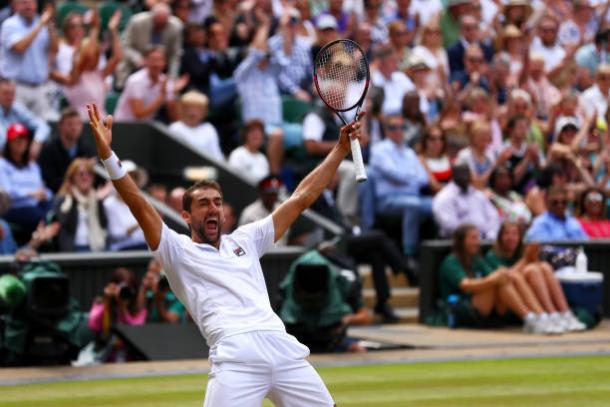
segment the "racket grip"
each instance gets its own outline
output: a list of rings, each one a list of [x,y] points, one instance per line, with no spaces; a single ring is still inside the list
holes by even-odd
[[[350,139],[351,147],[351,151],[353,162],[355,166],[356,174],[356,180],[360,183],[366,181],[367,177],[363,161],[361,149],[358,139]]]

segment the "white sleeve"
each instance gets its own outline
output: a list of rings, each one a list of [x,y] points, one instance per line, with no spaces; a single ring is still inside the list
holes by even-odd
[[[177,276],[174,269],[181,256],[181,251],[178,233],[169,228],[165,223],[162,223],[161,238],[158,246],[156,250],[151,250],[153,255],[161,264],[166,273],[172,276],[175,280]]]
[[[308,113],[303,122],[303,140],[312,140],[317,142],[322,141],[323,136],[325,129],[325,125],[321,118],[317,114],[313,113]]]
[[[260,220],[247,224],[238,228],[235,233],[243,234],[247,236],[250,244],[257,252],[259,258],[272,248],[274,244],[275,232],[273,223],[272,214]]]

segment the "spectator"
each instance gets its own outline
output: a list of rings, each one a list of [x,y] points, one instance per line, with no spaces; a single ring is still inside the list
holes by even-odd
[[[522,193],[526,192],[535,182],[535,178],[543,163],[543,157],[537,144],[533,143],[528,143],[526,139],[528,135],[528,119],[524,116],[517,115],[510,118],[507,125],[508,140],[505,143],[504,151],[510,151],[512,155],[507,159],[514,177],[514,186],[517,191]]]
[[[579,46],[584,43],[592,41],[598,28],[598,22],[595,16],[594,8],[590,5],[588,0],[573,0],[573,11],[570,17],[562,22],[559,28],[558,34],[559,42],[565,47],[570,47]]]
[[[305,171],[319,163],[332,149],[338,139],[340,127],[343,125],[338,117],[324,105],[320,99],[316,99],[316,108],[305,117],[303,123],[303,144],[309,160],[306,164],[308,167]],[[352,161],[347,159],[342,161],[338,169],[339,177],[339,184],[337,196],[337,204],[343,216],[353,220],[356,216],[358,212],[357,197],[357,183],[355,179],[355,167]],[[337,88],[334,90],[340,95],[346,90]],[[361,140],[361,144],[364,149],[368,140]]]
[[[582,193],[580,198],[579,213],[578,221],[589,238],[593,239],[610,238],[610,221],[606,214],[606,198],[603,190],[596,188],[589,188]]]
[[[267,156],[269,160],[271,174],[279,174],[284,151],[283,143],[284,133],[281,127],[282,121],[282,106],[277,82],[280,66],[277,60],[269,53],[267,41],[271,20],[257,8],[258,19],[261,23],[251,44],[248,55],[237,68],[234,75],[242,105],[242,120],[246,122],[255,119],[261,120],[265,124],[269,138],[267,145]]]
[[[23,105],[15,100],[16,87],[14,82],[10,80],[0,78],[0,150],[4,150],[6,145],[7,130],[10,125],[16,123],[21,123],[29,129],[34,134],[29,153],[30,159],[36,159],[39,155],[42,144],[49,137],[50,131],[48,124]]]
[[[147,271],[142,280],[142,290],[138,295],[139,308],[147,310],[146,315],[146,322],[150,322],[154,323],[158,322],[175,323],[186,321],[187,313],[184,306],[172,292],[166,276],[162,271],[160,263],[155,259],[150,259],[148,266]]]
[[[269,175],[258,182],[258,190],[259,198],[244,208],[239,218],[238,226],[241,226],[264,218],[272,213],[280,204],[278,198],[280,190],[283,186],[282,182],[277,176]],[[284,246],[288,244],[288,235],[291,233],[285,233],[283,237],[275,243]]]
[[[0,159],[0,188],[8,193],[11,200],[11,207],[4,217],[8,221],[18,224],[23,230],[24,236],[29,236],[36,228],[39,222],[45,218],[47,213],[51,208],[52,192],[44,184],[41,174],[40,168],[36,162],[28,160],[28,153],[31,141],[28,136],[28,130],[22,125],[17,123],[9,126],[7,130],[7,143],[3,155]]]
[[[439,91],[439,84],[446,84],[449,73],[449,68],[447,52],[442,45],[441,29],[437,20],[433,19],[422,27],[421,42],[411,50],[410,58],[423,60],[432,71],[428,80],[430,86]]]
[[[57,125],[58,131],[58,136],[50,139],[43,145],[38,161],[42,174],[45,183],[54,193],[58,191],[63,182],[65,173],[72,161],[77,158],[93,158],[91,162],[95,162],[95,152],[87,146],[82,138],[83,123],[78,113],[74,108],[68,107],[63,110]]]
[[[453,74],[465,70],[465,55],[466,51],[472,44],[478,44],[483,53],[483,58],[487,63],[491,62],[493,55],[493,48],[482,42],[479,29],[479,23],[475,17],[471,15],[465,15],[461,17],[460,26],[460,36],[458,41],[457,41],[447,49],[448,58],[450,73]]]
[[[466,126],[467,131],[472,134],[474,126],[479,122],[484,123],[489,129],[489,139],[485,152],[494,158],[503,150],[503,144],[502,129],[499,122],[496,117],[497,115],[497,106],[491,95],[483,89],[478,87],[472,87],[466,95],[464,110],[462,113],[462,121]]]
[[[53,62],[51,71],[49,75],[54,82],[48,84],[55,89],[51,89],[55,92],[53,102],[58,106],[60,102],[60,99],[63,95],[63,89],[59,84],[66,83],[71,72],[72,71],[75,51],[79,48],[86,34],[85,28],[84,15],[77,12],[69,12],[63,19],[62,28],[62,35],[59,40],[57,54]],[[106,57],[102,54],[99,64],[103,66],[103,61]]]
[[[97,359],[102,362],[124,362],[128,360],[132,360],[134,356],[130,354],[123,342],[118,339],[112,329],[118,323],[136,326],[145,324],[147,314],[147,310],[139,305],[137,299],[139,290],[144,290],[138,287],[138,283],[133,272],[126,268],[118,268],[113,271],[111,279],[104,288],[103,295],[95,299],[90,309],[88,326],[96,335],[96,345]]]
[[[294,3],[294,7],[298,10],[300,14],[300,18],[296,26],[296,37],[299,41],[303,43],[309,48],[316,42],[317,38],[316,31],[312,19],[312,14],[310,9],[308,0],[296,0]]]
[[[107,216],[102,201],[98,196],[94,187],[94,180],[93,165],[91,161],[81,158],[76,158],[71,163],[66,172],[63,183],[57,194],[54,204],[54,212],[56,219],[61,224],[58,239],[58,249],[62,252],[97,252],[106,250],[107,224]]]
[[[13,254],[17,251],[18,247],[15,241],[10,227],[6,221],[2,217],[8,210],[10,206],[10,198],[4,191],[0,190],[0,255],[9,255]]]
[[[237,224],[237,217],[233,205],[225,201],[223,204],[223,209],[224,221],[222,227],[221,234],[228,234],[232,233],[235,229]]]
[[[521,30],[527,29],[527,24],[533,10],[532,5],[527,0],[508,0],[504,5],[502,12],[504,19],[504,26],[508,27],[510,24]]]
[[[112,54],[103,67],[99,67],[102,51],[98,38],[100,34],[99,19],[95,13],[88,36],[78,46],[74,55],[74,63],[71,70],[64,83],[63,94],[72,107],[79,111],[82,120],[87,122],[88,118],[85,104],[94,102],[102,109],[101,114],[105,116],[104,108],[107,90],[106,78],[114,72],[123,55],[118,31],[121,15],[120,11],[116,11],[108,22],[108,30],[112,47]]]
[[[126,80],[131,73],[146,66],[147,52],[150,48],[160,46],[164,48],[168,67],[169,77],[175,79],[178,75],[182,50],[182,22],[176,17],[171,15],[171,10],[167,4],[160,2],[154,5],[151,10],[133,15],[130,19],[123,33],[123,43],[124,57],[117,69],[115,80],[118,88],[123,88]]]
[[[345,10],[343,0],[328,0],[328,8],[326,9],[316,16],[315,21],[318,29],[321,30],[320,25],[326,26],[331,23],[326,23],[333,20],[327,18],[328,15],[334,19],[334,29],[343,36],[349,35],[353,31],[354,25],[354,14],[351,13]]]
[[[583,45],[576,51],[574,59],[577,65],[585,70],[587,77],[592,81],[596,74],[598,66],[605,63],[606,64],[610,63],[610,55],[609,42],[610,30],[606,28],[607,29],[600,30],[595,36],[593,43],[587,43]]]
[[[530,53],[538,53],[543,56],[545,63],[545,70],[547,74],[551,73],[561,66],[567,53],[558,41],[558,23],[555,18],[554,18],[549,15],[545,15],[539,20],[537,30],[538,34],[531,43],[530,48]]]
[[[432,198],[421,195],[421,189],[429,185],[429,178],[428,174],[412,149],[405,145],[402,132],[404,121],[401,116],[389,116],[384,123],[386,139],[373,146],[371,153],[370,167],[373,174],[375,184],[376,212],[400,214],[402,221],[402,249],[404,254],[411,258],[416,256],[419,245],[419,224],[432,214]]]
[[[541,321],[545,321],[549,328],[549,332],[555,332],[559,333],[571,331],[583,331],[587,327],[572,314],[562,288],[550,264],[539,261],[537,255],[538,247],[534,245],[523,249],[522,235],[520,225],[509,221],[502,224],[498,233],[498,237],[493,247],[487,252],[485,259],[492,268],[505,267],[511,267],[511,278],[514,279],[515,286],[523,291],[524,297],[532,302],[531,308],[539,310],[541,306],[543,312],[539,314]],[[529,288],[533,292],[533,296],[529,293],[525,295]],[[522,283],[527,282],[527,289]]]
[[[526,87],[534,97],[535,108],[534,112],[535,116],[544,120],[549,118],[552,112],[551,109],[561,100],[561,93],[549,80],[545,72],[545,60],[543,55],[539,54],[531,54],[529,57],[529,64],[526,75]]]
[[[396,53],[392,47],[388,45],[383,45],[378,48],[375,55],[379,67],[371,73],[371,79],[372,85],[383,88],[384,98],[381,110],[384,115],[389,116],[400,112],[404,95],[408,92],[416,89],[411,80],[402,72],[398,70],[398,63]]]
[[[440,26],[442,30],[443,40],[443,44],[445,48],[448,48],[460,39],[460,24],[462,16],[472,13],[473,0],[449,0],[445,9],[442,13],[440,19]]]
[[[280,66],[279,74],[277,78],[280,91],[284,94],[290,95],[306,102],[311,102],[310,88],[311,90],[311,73],[313,65],[311,57],[309,44],[302,42],[297,36],[297,28],[301,18],[299,13],[296,9],[292,8],[285,13],[280,20],[280,32],[269,39],[268,47],[272,57],[276,59]]]
[[[551,186],[546,193],[546,211],[534,219],[531,226],[527,232],[526,237],[527,241],[546,241],[569,240],[588,240],[589,238],[580,223],[566,211],[567,205],[567,193],[564,188],[557,186]]]
[[[136,221],[125,202],[121,199],[119,194],[113,189],[111,194],[103,200],[104,209],[108,218],[108,242],[110,251],[133,250],[146,250],[148,247],[144,238],[143,232]],[[123,160],[122,165],[125,170],[134,180],[139,187],[143,187],[143,176],[134,162],[127,160]]]
[[[456,161],[457,164],[465,164],[469,167],[472,178],[472,185],[479,189],[483,189],[487,187],[489,178],[496,164],[496,160],[493,154],[489,151],[489,147],[492,141],[491,130],[490,126],[485,122],[481,121],[477,121],[472,124],[470,131],[470,146],[459,151]]]
[[[210,157],[220,162],[224,162],[224,156],[220,147],[218,134],[214,126],[205,120],[208,114],[209,100],[207,96],[197,91],[190,91],[181,96],[179,114],[180,120],[169,125],[169,131],[183,141],[205,156]]]
[[[389,43],[393,48],[397,56],[398,64],[398,69],[402,71],[408,67],[409,63],[410,41],[408,40],[413,38],[411,34],[408,30],[403,22],[399,21],[393,21],[388,24],[389,34]],[[415,35],[415,32],[411,33]]]
[[[465,50],[464,57],[464,69],[452,72],[449,81],[454,89],[460,91],[462,95],[467,93],[468,90],[473,87],[479,87],[489,92],[490,87],[490,83],[487,75],[486,74],[487,70],[482,49],[478,44],[472,44]]]
[[[316,19],[317,37],[317,41],[312,45],[311,50],[312,60],[314,60],[319,50],[325,45],[331,42],[340,38],[337,21],[332,15],[321,15]]]
[[[169,118],[173,120],[177,116],[174,98],[176,94],[183,89],[188,81],[188,76],[182,76],[175,82],[163,73],[166,63],[166,54],[162,47],[153,47],[144,53],[144,68],[130,75],[126,82],[125,87],[118,101],[114,117],[115,121],[153,120],[162,107],[166,108]]]
[[[366,56],[369,61],[373,60],[374,55],[372,50],[374,50],[372,36],[372,25],[365,21],[362,21],[356,24],[354,29],[353,40],[359,44],[363,50]]]
[[[443,9],[443,5],[441,0],[411,0],[409,7],[409,11],[417,17],[419,21],[420,25],[424,26],[430,22],[439,18]]]
[[[504,221],[516,222],[522,225],[529,225],[532,218],[532,214],[522,196],[517,192],[513,190],[513,175],[509,166],[505,163],[496,166],[490,177],[489,182],[491,190],[490,193],[491,202],[495,205],[499,212],[500,218]]]
[[[383,19],[381,14],[382,4],[382,0],[363,0],[364,10],[364,14],[361,21],[370,24],[371,28],[371,38],[373,45],[384,44],[388,41],[388,29],[386,23]]]
[[[248,177],[254,181],[257,182],[269,175],[269,164],[265,155],[260,152],[264,142],[264,126],[262,122],[258,120],[253,120],[246,123],[242,130],[243,144],[231,152],[228,161],[229,165],[241,174]]]
[[[468,165],[462,164],[452,166],[453,181],[436,194],[432,203],[432,209],[435,220],[439,227],[441,236],[448,237],[461,225],[468,223],[474,225],[485,239],[495,239],[500,223],[498,212],[484,192],[478,190],[471,185],[471,175]]]
[[[183,205],[182,203],[184,192],[185,194],[185,189],[182,187],[176,187],[170,191],[169,198],[169,206],[173,209],[178,213],[182,213],[182,209]]]
[[[398,0],[396,3],[396,9],[392,12],[386,15],[385,18],[391,28],[393,22],[399,22],[406,31],[407,32],[399,34],[403,36],[404,45],[412,46],[416,35],[419,30],[419,17],[410,10],[411,0]],[[392,34],[390,28],[390,40],[392,40]]]
[[[421,148],[418,157],[420,161],[428,173],[429,180],[429,184],[432,194],[435,194],[442,189],[444,185],[448,183],[451,179],[451,164],[446,152],[447,142],[446,137],[438,125],[433,125],[424,132],[421,144]]]
[[[421,107],[423,103],[426,107],[430,106],[423,93],[418,90],[408,91],[403,97],[401,112],[405,122],[403,132],[404,141],[410,146],[412,147],[418,144],[421,140],[422,136],[427,124],[427,120],[426,116],[429,110],[422,111]]]
[[[526,42],[521,31],[514,25],[508,25],[502,30],[501,45],[502,55],[504,55],[508,58],[510,73],[510,83],[513,85],[517,85],[522,74],[523,66],[524,52],[526,52]]]
[[[608,99],[610,96],[610,64],[604,63],[599,65],[596,75],[596,83],[583,92],[580,97],[580,105],[587,116],[595,115],[600,118],[605,118],[606,112],[608,108]]]
[[[460,299],[460,306],[467,310],[456,317],[457,326],[484,326],[490,324],[490,318],[505,316],[507,309],[513,312],[524,322],[523,329],[525,333],[531,333],[542,334],[555,333],[555,329],[548,324],[548,318],[541,317],[542,309],[539,304],[532,306],[537,301],[530,290],[524,290],[523,278],[512,269],[501,267],[495,270],[490,267],[480,254],[480,233],[476,226],[469,224],[462,224],[454,233],[452,253],[445,258],[440,267],[440,290],[441,298],[446,301],[450,295],[458,295]]]
[[[213,52],[206,48],[206,33],[204,27],[196,23],[190,23],[186,25],[184,35],[184,51],[181,57],[180,72],[189,74],[189,79],[188,89],[193,89],[205,94],[210,94],[210,76],[214,68]]]
[[[45,5],[42,15],[37,14],[37,3],[33,0],[15,0],[13,4],[15,14],[4,22],[0,29],[0,76],[15,81],[17,85],[17,99],[30,110],[40,118],[48,118],[51,111],[49,101],[46,93],[46,82],[49,77],[49,58],[56,54],[58,46],[58,39],[54,25],[54,6],[50,3]]]

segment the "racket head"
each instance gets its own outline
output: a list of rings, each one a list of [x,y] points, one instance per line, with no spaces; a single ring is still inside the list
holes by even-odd
[[[347,39],[339,39],[326,44],[317,54],[314,63],[314,84],[321,99],[330,109],[336,112],[346,112],[362,105],[368,91],[370,80],[370,73],[368,61],[362,48],[354,41]]]

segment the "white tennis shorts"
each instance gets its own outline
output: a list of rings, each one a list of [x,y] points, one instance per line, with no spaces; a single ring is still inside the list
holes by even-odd
[[[278,407],[333,406],[334,402],[331,396],[319,375],[305,358],[309,355],[309,349],[292,336],[280,331],[255,331],[226,337],[210,349],[209,360],[211,365],[204,403],[204,407],[260,407],[266,396]]]

